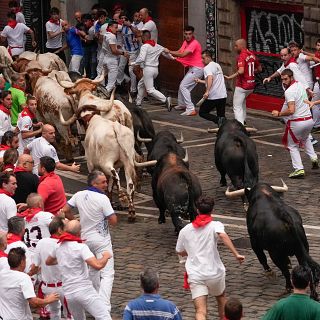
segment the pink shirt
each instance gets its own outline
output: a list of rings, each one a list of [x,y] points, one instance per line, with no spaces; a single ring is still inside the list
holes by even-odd
[[[188,43],[185,39],[179,51],[181,53],[187,50],[191,52],[193,54],[188,54],[187,56],[183,57],[176,58],[176,60],[186,67],[194,67],[203,68],[204,66],[202,62],[201,55],[202,49],[200,44],[195,38]]]

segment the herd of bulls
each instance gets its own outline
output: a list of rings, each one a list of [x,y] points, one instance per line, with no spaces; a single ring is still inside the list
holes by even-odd
[[[101,169],[109,178],[109,190],[111,194],[113,184],[117,187],[120,202],[128,204],[129,221],[135,221],[134,194],[138,178],[136,173],[140,167],[147,167],[152,177],[152,188],[154,200],[159,209],[159,223],[165,223],[166,211],[171,217],[177,234],[184,225],[183,220],[193,220],[196,214],[195,201],[202,193],[200,181],[189,169],[188,155],[181,145],[183,137],[179,140],[171,133],[167,131],[155,132],[151,119],[146,111],[131,105],[127,108],[121,100],[114,100],[114,91],[110,99],[105,99],[103,88],[100,84],[104,77],[93,80],[69,74],[65,65],[56,55],[47,53],[38,55],[27,51],[14,63],[4,47],[0,47],[0,70],[8,81],[15,72],[25,75],[28,89],[38,100],[38,117],[40,121],[53,124],[61,136],[66,158],[72,158],[70,146],[76,145],[80,136],[84,135],[84,146],[88,170]],[[214,153],[216,167],[221,176],[220,185],[227,186],[226,175],[230,178],[234,191],[226,190],[226,197],[241,196],[246,209],[247,226],[252,248],[266,272],[271,272],[264,251],[268,251],[272,260],[286,278],[286,290],[292,289],[289,274],[290,256],[295,256],[300,264],[309,267],[312,272],[311,296],[317,300],[316,288],[320,278],[320,267],[309,255],[309,246],[299,213],[283,201],[279,194],[288,190],[287,186],[278,187],[259,182],[259,171],[258,156],[255,144],[243,126],[235,120],[228,120],[218,130]],[[126,181],[126,192],[120,187],[119,171],[123,167]],[[143,162],[142,142],[147,150],[147,161]]]

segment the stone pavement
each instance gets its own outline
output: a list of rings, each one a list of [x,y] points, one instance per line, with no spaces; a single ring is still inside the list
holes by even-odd
[[[198,117],[183,117],[175,110],[169,113],[159,105],[145,105],[144,108],[149,111],[154,123],[156,131],[163,130],[170,130],[178,137],[182,131],[185,141],[182,145],[188,149],[190,169],[198,175],[205,193],[215,197],[216,205],[216,219],[224,222],[227,232],[234,241],[240,253],[246,255],[246,261],[240,266],[231,254],[223,245],[219,245],[221,256],[227,270],[227,295],[240,298],[244,305],[245,319],[259,319],[271,305],[275,303],[284,289],[285,282],[279,270],[271,263],[277,275],[277,279],[269,279],[263,274],[263,270],[250,246],[246,228],[245,216],[240,200],[229,200],[224,197],[225,188],[219,188],[219,175],[215,167],[213,155],[215,135],[207,133],[207,128],[211,126],[209,122]],[[158,211],[151,198],[150,176],[143,178],[141,189],[136,198],[137,222],[128,225],[125,212],[121,212],[119,224],[111,230],[114,249],[116,273],[112,298],[112,308],[113,319],[120,319],[126,303],[140,294],[139,283],[139,272],[146,266],[151,266],[160,271],[160,292],[162,296],[175,302],[180,309],[184,319],[194,319],[194,310],[190,293],[183,289],[183,265],[179,263],[175,250],[176,237],[172,223],[168,218],[166,224],[158,225],[157,220]],[[319,202],[319,181],[320,171],[311,171],[310,160],[303,156],[307,176],[302,180],[289,180],[287,177],[291,170],[290,156],[281,144],[283,126],[280,122],[255,114],[248,114],[248,124],[259,129],[258,133],[252,136],[257,145],[260,167],[260,179],[273,185],[281,183],[280,178],[284,179],[290,190],[284,195],[285,201],[300,211],[308,236],[311,255],[320,263]],[[62,173],[67,192],[71,194],[85,187],[86,164],[83,158],[78,158],[81,165],[81,175],[70,173]],[[209,297],[209,319],[218,319],[215,298]],[[228,111],[227,115],[231,118],[232,114]],[[319,146],[315,146],[319,154]],[[293,266],[297,262],[293,259]]]

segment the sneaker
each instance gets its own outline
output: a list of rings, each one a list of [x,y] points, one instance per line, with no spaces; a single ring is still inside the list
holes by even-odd
[[[312,146],[313,145],[314,145],[318,143],[318,139],[317,141],[313,136],[311,139]]]
[[[171,97],[167,97],[166,100],[165,105],[166,103],[167,110],[170,112],[172,109],[171,101]]]
[[[298,169],[289,174],[289,178],[295,179],[298,178],[303,178],[305,174],[305,173],[304,169]]]
[[[186,110],[186,107],[182,106],[175,106],[174,109],[178,111],[182,110]]]
[[[315,160],[311,160],[312,165],[312,169],[315,170],[315,169],[319,169],[319,160],[317,159],[313,159]]]
[[[190,111],[186,111],[180,114],[180,115],[185,116],[196,116],[197,114],[198,113],[194,110]]]
[[[218,126],[219,128],[224,124],[227,119],[224,117],[219,117],[218,120]]]

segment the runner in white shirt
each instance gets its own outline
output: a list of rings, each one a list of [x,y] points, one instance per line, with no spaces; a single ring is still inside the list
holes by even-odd
[[[225,109],[227,94],[223,72],[220,65],[212,60],[212,53],[208,50],[204,50],[202,53],[202,61],[205,65],[204,70],[204,76],[205,80],[201,80],[198,78],[194,79],[196,83],[204,83],[206,86],[206,90],[203,96],[205,100],[201,106],[200,105],[199,115],[203,118],[218,124],[219,128],[223,124],[226,119],[225,116]],[[217,115],[210,114],[216,108]]]
[[[141,68],[143,68],[143,76],[138,84],[138,93],[136,101],[136,106],[141,106],[142,100],[146,93],[165,104],[168,110],[171,111],[171,97],[166,97],[159,91],[155,89],[154,84],[154,80],[158,75],[158,70],[159,60],[160,54],[168,59],[174,60],[171,54],[165,53],[165,48],[158,44],[153,40],[150,39],[151,35],[149,31],[143,31],[142,39],[143,43],[140,49],[140,52],[138,56],[133,65],[140,65]]]
[[[59,295],[55,293],[50,294],[43,299],[37,298],[34,289],[32,282],[29,276],[23,272],[26,264],[26,258],[24,250],[21,248],[13,248],[8,255],[8,262],[11,269],[7,270],[0,270],[0,319],[7,320],[32,320],[33,318],[30,307],[36,308],[44,306],[53,302],[59,299]]]
[[[41,275],[41,284],[40,282],[41,289],[44,295],[48,295],[55,292],[59,294],[60,298],[61,299],[49,305],[50,319],[55,320],[61,320],[61,306],[63,306],[63,311],[65,318],[71,318],[71,315],[69,314],[67,305],[65,304],[64,293],[62,287],[62,277],[58,265],[54,265],[50,266],[46,265],[46,261],[49,256],[49,253],[53,251],[57,248],[57,243],[60,237],[63,232],[64,226],[64,219],[60,217],[54,217],[49,225],[49,230],[51,235],[50,238],[44,238],[39,241],[35,250],[33,261],[35,268],[33,273],[36,274],[40,269]]]
[[[35,114],[37,107],[37,101],[34,96],[28,95],[26,102],[26,106],[19,115],[17,122],[17,126],[19,130],[19,146],[18,150],[19,154],[22,154],[29,143],[31,143],[35,138],[35,136],[39,135],[42,131],[42,123],[33,124],[33,119],[35,119]],[[40,127],[38,130],[33,130],[33,126]]]
[[[4,269],[10,269],[8,262],[7,255],[5,252],[7,245],[7,236],[6,232],[0,230],[0,271]]]
[[[224,319],[225,289],[225,268],[220,258],[217,246],[218,239],[221,239],[240,263],[244,262],[245,256],[239,255],[228,235],[225,233],[223,223],[216,221],[212,221],[211,214],[213,212],[214,200],[210,198],[200,197],[197,201],[196,205],[198,214],[193,222],[188,224],[180,231],[176,246],[177,253],[182,256],[187,256],[185,267],[188,275],[188,282],[190,286],[192,297],[196,311],[196,319],[201,317],[206,318],[207,310],[207,297],[209,293],[215,296],[217,300],[220,320]]]
[[[107,180],[104,174],[100,171],[93,171],[88,176],[88,189],[83,191],[78,192],[68,201],[66,206],[61,210],[65,212],[68,219],[73,218],[71,212],[71,208],[77,208],[80,216],[81,230],[82,239],[86,239],[86,243],[97,258],[101,258],[104,251],[108,251],[113,255],[109,224],[114,226],[117,222],[117,218],[112,207],[109,199],[104,193],[107,188]],[[114,260],[112,256],[109,260],[107,265],[99,272],[90,268],[90,277],[94,286],[106,304],[110,314],[111,308],[110,300],[114,277]]]
[[[300,178],[304,177],[305,173],[300,154],[299,147],[304,147],[304,151],[310,158],[312,165],[312,169],[319,169],[319,163],[317,155],[314,150],[312,143],[308,137],[314,124],[309,106],[305,101],[307,101],[307,95],[304,89],[304,86],[294,80],[294,76],[292,70],[286,68],[281,74],[282,83],[285,89],[285,104],[281,111],[275,110],[272,111],[272,115],[276,117],[285,117],[287,118],[285,131],[282,142],[289,150],[294,170],[293,172],[289,174],[289,178]]]
[[[50,253],[50,255],[46,261],[48,265],[58,264],[62,277],[64,295],[66,297],[69,309],[74,318],[78,320],[86,320],[85,311],[89,312],[96,320],[109,320],[111,317],[104,300],[97,292],[94,288],[92,282],[89,277],[88,269],[87,265],[99,270],[105,267],[111,255],[108,251],[104,250],[101,255],[101,259],[97,259],[86,244],[84,244],[80,238],[81,227],[79,221],[73,220],[68,222],[65,228],[66,232],[61,236],[58,242],[60,245]]]

